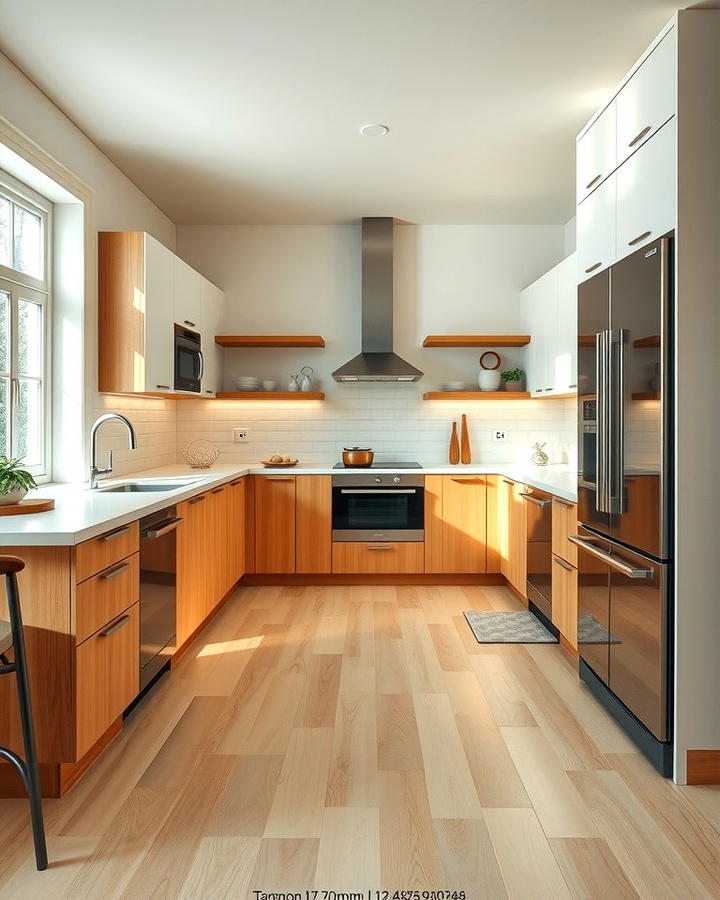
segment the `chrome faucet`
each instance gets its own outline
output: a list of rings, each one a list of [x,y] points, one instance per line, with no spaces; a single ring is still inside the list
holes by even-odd
[[[100,427],[104,422],[112,420],[118,420],[125,424],[128,431],[129,440],[128,443],[129,449],[136,449],[137,443],[134,429],[130,421],[123,415],[116,413],[109,413],[101,416],[96,420],[92,427],[90,436],[91,444],[90,489],[97,489],[97,476],[102,475],[108,475],[112,473],[112,450],[107,450],[108,463],[107,468],[99,468],[97,465],[97,434]]]

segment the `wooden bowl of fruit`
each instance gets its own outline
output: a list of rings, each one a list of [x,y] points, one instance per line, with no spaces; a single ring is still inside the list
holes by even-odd
[[[265,460],[261,460],[262,465],[267,468],[283,468],[295,466],[298,462],[298,459],[287,455],[275,454]]]

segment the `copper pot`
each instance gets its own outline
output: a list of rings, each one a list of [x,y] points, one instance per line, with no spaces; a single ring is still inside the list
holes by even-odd
[[[342,454],[342,460],[344,465],[348,467],[370,467],[373,461],[374,455],[373,451],[369,448],[351,447],[349,448],[344,448]]]

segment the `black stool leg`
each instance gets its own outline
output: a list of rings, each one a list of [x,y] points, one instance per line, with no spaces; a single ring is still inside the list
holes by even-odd
[[[25,781],[29,799],[37,869],[42,870],[46,869],[48,863],[43,818],[41,793],[26,660],[21,611],[18,596],[17,579],[14,572],[6,574],[6,588],[9,616],[12,633],[19,707],[25,754]]]

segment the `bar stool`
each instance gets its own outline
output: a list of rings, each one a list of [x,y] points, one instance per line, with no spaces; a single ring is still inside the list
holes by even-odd
[[[20,558],[0,556],[0,574],[5,576],[9,622],[0,621],[0,675],[15,673],[25,754],[25,761],[9,748],[0,747],[0,756],[14,765],[22,778],[29,800],[37,870],[45,870],[48,863],[43,818],[39,775],[28,679],[22,620],[16,573],[24,569],[25,564]],[[13,649],[13,661],[8,660],[7,652]]]

